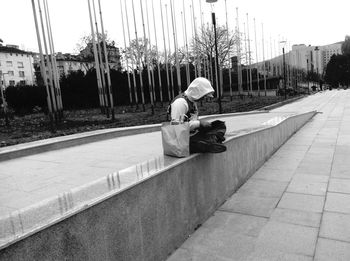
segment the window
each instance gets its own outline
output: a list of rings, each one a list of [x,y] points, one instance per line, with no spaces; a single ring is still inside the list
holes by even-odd
[[[8,71],[8,75],[10,76],[14,76],[14,71]]]
[[[12,67],[13,66],[12,61],[6,61],[7,68],[8,67]]]
[[[21,80],[19,83],[19,85],[23,86],[26,85],[26,81],[25,80]]]
[[[19,71],[19,77],[25,77],[24,71]]]
[[[15,86],[15,81],[14,80],[10,80],[9,83],[10,86]]]
[[[17,62],[18,68],[24,68],[23,62]]]

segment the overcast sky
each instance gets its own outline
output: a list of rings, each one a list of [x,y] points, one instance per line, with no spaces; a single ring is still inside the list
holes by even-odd
[[[227,0],[228,26],[232,31],[236,25],[236,7],[239,8],[240,29],[243,33],[243,23],[247,23],[246,12],[249,16],[249,33],[254,47],[254,29],[253,18],[256,18],[257,37],[260,46],[262,41],[261,28],[261,23],[264,23],[265,46],[276,46],[280,40],[288,40],[288,45],[297,44],[325,45],[344,40],[346,34],[350,34],[350,20],[349,16],[350,0],[334,0],[330,1],[316,0]],[[87,0],[48,0],[50,11],[53,35],[56,52],[75,52],[77,44],[83,36],[91,33]],[[7,44],[15,44],[26,50],[37,51],[38,49],[31,0],[0,0],[0,38]],[[105,29],[108,33],[109,38],[115,41],[117,46],[124,47],[120,10],[120,0],[101,0],[102,11]],[[204,22],[210,22],[211,5],[203,0],[193,0],[197,25],[200,23],[200,1],[201,1]],[[163,47],[162,24],[160,13],[160,0],[153,0],[156,20],[156,28],[159,49]],[[184,33],[181,21],[181,11],[183,11],[183,0],[175,0],[175,11],[178,20],[176,24],[179,36],[179,46],[183,45],[184,41],[182,37]],[[226,24],[225,5],[225,0],[219,0],[213,5],[219,24]],[[134,0],[137,28],[139,37],[143,36],[140,4],[140,0]],[[192,35],[190,10],[191,0],[185,0],[186,26],[188,38]],[[127,1],[131,39],[135,38],[135,33],[133,21],[131,0]],[[149,15],[152,44],[155,44],[152,15],[152,0],[147,0],[149,11]],[[165,4],[168,4],[168,12],[170,16],[169,0],[162,0],[165,24]],[[144,7],[144,16],[146,21],[146,14],[145,10],[146,0],[142,0]],[[171,26],[171,16],[169,18],[169,26]],[[271,38],[274,45],[269,43]],[[121,0],[123,5],[125,0]],[[146,34],[148,30],[146,25]]]

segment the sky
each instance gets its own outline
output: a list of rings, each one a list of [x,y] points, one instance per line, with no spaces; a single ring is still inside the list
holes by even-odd
[[[226,25],[226,9],[228,26],[230,30],[234,30],[236,23],[236,9],[238,7],[240,32],[244,32],[244,26],[249,25],[249,32],[252,48],[255,49],[255,32],[257,36],[257,47],[261,50],[262,42],[262,22],[264,29],[264,43],[267,50],[271,47],[274,52],[280,52],[282,43],[279,42],[286,39],[285,49],[290,48],[293,44],[322,45],[330,44],[344,40],[346,35],[350,35],[350,24],[348,14],[350,7],[350,0],[334,0],[330,1],[318,0],[219,0],[214,4],[210,4],[203,0],[173,0],[175,4],[174,8],[179,45],[183,46],[185,42],[183,37],[186,31],[188,39],[192,36],[191,16],[192,2],[194,6],[195,21],[198,27],[201,22],[200,5],[202,9],[202,17],[203,23],[211,23],[211,11],[215,12],[218,25]],[[82,37],[91,33],[89,15],[88,0],[47,0],[49,8],[53,38],[56,52],[71,53],[77,52],[77,44],[80,43]],[[19,45],[21,49],[38,52],[38,46],[31,0],[0,0],[0,38],[6,44],[12,44]],[[166,41],[168,45],[165,4],[167,4],[169,29],[172,34],[170,8],[170,0],[153,0],[154,8],[152,9],[152,0],[142,0],[146,34],[148,35],[146,8],[147,2],[150,25],[150,31],[152,44],[157,44],[159,49],[163,49],[162,23],[160,9],[160,1],[162,1]],[[124,47],[123,30],[121,16],[120,0],[100,0],[103,18],[104,28],[109,38],[115,41],[117,47]],[[135,39],[135,33],[131,0],[121,0],[123,13],[126,42],[128,43],[128,38],[124,5],[126,3],[128,15],[130,34],[131,39]],[[134,0],[137,29],[138,37],[143,37],[142,16],[140,5],[140,0]],[[185,11],[186,27],[181,19],[183,10]],[[154,10],[156,24],[154,29],[152,10]],[[171,46],[173,43],[173,38],[171,33],[170,38]],[[97,12],[99,0],[95,0]],[[256,30],[254,31],[254,17],[256,22]],[[100,18],[97,13],[98,24]],[[158,35],[156,39],[154,32]],[[267,52],[267,56],[272,55]]]

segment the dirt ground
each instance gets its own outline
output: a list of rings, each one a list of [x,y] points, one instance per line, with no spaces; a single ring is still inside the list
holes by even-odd
[[[27,115],[11,115],[10,120],[10,126],[6,126],[4,118],[0,118],[0,147],[8,146],[38,140],[101,129],[142,125],[160,123],[167,120],[167,116],[166,112],[168,104],[164,104],[156,103],[153,116],[150,105],[147,104],[144,112],[142,105],[137,106],[121,106],[116,108],[115,119],[114,121],[102,114],[100,109],[72,110],[65,110],[63,118],[61,122],[56,124],[54,130],[52,130],[48,116],[43,113],[35,113]],[[245,98],[234,97],[231,102],[230,96],[222,98],[222,113],[231,113],[255,110],[278,102],[284,99],[280,96],[262,96],[260,97],[243,97]],[[209,115],[218,113],[218,104],[216,100],[206,101],[199,105],[199,111],[200,115]]]

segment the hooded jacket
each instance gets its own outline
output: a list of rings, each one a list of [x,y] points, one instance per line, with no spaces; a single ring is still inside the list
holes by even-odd
[[[199,77],[193,80],[184,93],[184,97],[179,97],[172,102],[171,107],[171,121],[180,121],[185,120],[185,116],[188,115],[189,109],[193,107],[193,113],[191,110],[189,119],[190,125],[190,129],[193,130],[199,127],[200,123],[198,119],[198,113],[196,101],[197,101],[205,96],[210,96],[214,91],[214,90],[210,83],[208,79],[201,77]]]

